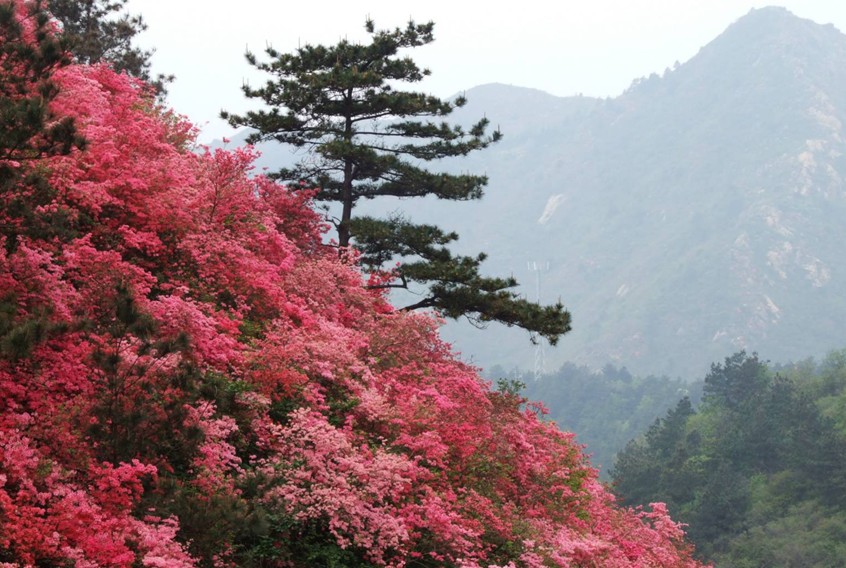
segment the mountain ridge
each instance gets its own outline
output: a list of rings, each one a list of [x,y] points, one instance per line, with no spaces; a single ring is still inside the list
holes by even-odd
[[[842,121],[846,102],[837,87],[846,81],[836,61],[846,62],[846,38],[832,26],[820,26],[777,7],[751,11],[677,69],[636,81],[619,97],[599,101],[571,125],[574,134],[556,151],[558,188],[547,190],[547,200],[531,204],[540,222],[532,230],[543,236],[523,239],[525,255],[557,260],[560,266],[542,277],[544,289],[559,294],[574,314],[574,332],[562,340],[561,347],[544,355],[551,365],[568,360],[600,367],[609,360],[643,373],[664,373],[692,377],[707,370],[708,363],[741,348],[761,350],[764,356],[796,358],[838,347],[836,318],[825,306],[834,306],[842,316],[843,283],[834,277],[842,255],[826,233],[837,230],[837,214],[844,202]],[[455,333],[457,346],[486,366],[491,356],[477,345],[488,340]],[[785,328],[814,326],[821,330],[799,341]],[[488,196],[499,193],[500,172],[492,172]],[[532,369],[534,353],[524,348],[519,366]],[[728,57],[736,51],[753,55],[768,46],[768,51],[742,61]],[[510,333],[507,340],[494,339],[493,343],[513,345],[521,339]],[[524,270],[520,281],[530,283],[538,277]],[[814,318],[800,316],[810,303]],[[702,282],[711,282],[711,291],[697,289]],[[507,368],[508,355],[494,360]],[[500,203],[501,210],[512,211],[508,203]],[[652,335],[664,336],[659,347]]]

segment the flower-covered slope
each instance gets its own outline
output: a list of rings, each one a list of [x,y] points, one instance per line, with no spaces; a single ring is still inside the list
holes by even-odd
[[[695,566],[681,531],[659,503],[646,513],[616,507],[573,441],[508,390],[493,393],[472,368],[458,361],[437,336],[437,322],[428,315],[395,312],[381,295],[364,287],[354,259],[322,244],[322,225],[305,191],[292,192],[251,171],[250,150],[194,152],[191,125],[155,106],[137,83],[104,67],[68,66],[52,75],[60,93],[51,105],[55,117],[73,117],[88,146],[65,155],[45,155],[8,166],[20,170],[0,198],[0,566],[505,566]]]

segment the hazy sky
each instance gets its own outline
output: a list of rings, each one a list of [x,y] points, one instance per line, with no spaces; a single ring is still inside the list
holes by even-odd
[[[290,51],[305,43],[332,44],[341,39],[368,41],[363,22],[369,14],[379,29],[404,26],[408,20],[436,22],[434,43],[408,52],[418,63],[432,70],[432,76],[413,88],[445,97],[484,83],[496,82],[540,89],[556,95],[616,96],[638,78],[690,59],[703,46],[756,6],[782,5],[798,16],[846,30],[846,0],[803,0],[760,2],[745,0],[528,0],[505,2],[366,0],[328,1],[220,0],[128,0],[128,11],[142,14],[149,27],[137,43],[156,49],[153,71],[176,74],[176,82],[170,86],[169,105],[203,127],[201,141],[233,133],[217,116],[221,108],[237,112],[259,105],[244,98],[239,87],[246,80],[257,86],[265,81],[244,60],[245,49],[261,54],[268,43],[279,51]]]

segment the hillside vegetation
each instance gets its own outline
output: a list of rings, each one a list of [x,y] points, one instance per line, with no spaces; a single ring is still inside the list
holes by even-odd
[[[773,371],[755,355],[739,352],[714,365],[705,379],[703,403],[696,409],[686,397],[619,454],[612,473],[615,491],[630,505],[661,499],[686,524],[699,554],[721,566],[737,567],[784,566],[828,568],[846,566],[846,414],[846,355],[841,350],[828,356],[820,365],[808,361]]]
[[[537,379],[524,379],[526,398],[543,402],[549,410],[548,418],[554,420],[561,429],[575,433],[579,443],[584,444],[592,465],[600,470],[603,478],[607,478],[616,456],[630,440],[640,435],[680,399],[688,395],[695,404],[701,397],[702,381],[692,383],[666,377],[634,376],[625,369],[607,365],[600,371],[594,371],[587,367],[566,364],[556,372],[543,375]]]
[[[250,149],[210,152],[195,148],[193,126],[158,105],[143,84],[100,65],[31,64],[55,47],[34,2],[3,3],[0,106],[10,119],[0,125],[0,566],[140,567],[232,566],[695,567],[682,532],[659,502],[642,509],[622,509],[600,483],[571,437],[540,418],[535,408],[507,389],[495,393],[437,337],[438,322],[430,316],[395,311],[380,292],[364,288],[355,255],[322,245],[323,226],[305,191],[294,193],[251,171],[255,156]]]

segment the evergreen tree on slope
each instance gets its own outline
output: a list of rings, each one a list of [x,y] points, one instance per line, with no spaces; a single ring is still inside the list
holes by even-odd
[[[238,115],[221,113],[234,126],[247,126],[256,130],[250,142],[273,140],[308,150],[308,156],[293,168],[280,170],[275,178],[319,189],[316,200],[340,203],[341,211],[336,223],[339,247],[355,246],[362,254],[362,264],[376,274],[398,259],[402,264],[392,273],[393,279],[380,286],[410,289],[414,283],[424,286],[423,298],[404,309],[433,308],[451,319],[465,316],[476,322],[495,321],[524,328],[546,338],[553,344],[570,329],[570,316],[561,303],[543,307],[519,297],[512,289],[518,284],[513,278],[482,277],[478,268],[487,255],[454,256],[447,246],[459,236],[431,225],[415,224],[400,216],[384,219],[352,215],[358,200],[390,196],[402,198],[432,196],[442,199],[467,200],[482,198],[486,176],[433,173],[416,164],[451,157],[458,157],[486,147],[502,138],[499,130],[488,133],[489,121],[484,118],[468,129],[439,120],[467,102],[461,97],[449,102],[423,93],[394,90],[396,82],[418,82],[430,73],[399,53],[401,49],[423,46],[433,41],[433,23],[408,25],[403,29],[377,32],[369,19],[365,25],[372,41],[365,45],[342,40],[334,46],[306,45],[289,55],[267,47],[268,62],[259,62],[253,53],[246,54],[249,63],[273,76],[262,88],[243,87],[247,97],[261,99],[271,108]]]

